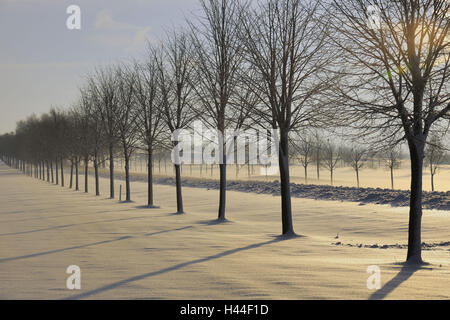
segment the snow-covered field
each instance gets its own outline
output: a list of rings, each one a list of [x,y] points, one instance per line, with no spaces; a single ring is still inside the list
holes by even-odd
[[[360,186],[363,188],[372,188],[391,189],[390,171],[386,167],[383,161],[379,161],[375,160],[373,164],[371,162],[365,166],[360,170]],[[248,167],[247,165],[239,166],[237,171],[235,165],[227,165],[227,180],[254,181],[272,181],[278,179],[278,171],[274,175],[270,175],[270,169],[266,177],[265,167],[256,165]],[[210,166],[191,165],[182,165],[182,175],[189,178],[218,179],[219,175],[219,171],[217,165],[213,165],[213,171]],[[333,186],[356,187],[356,176],[354,170],[350,167],[345,167],[339,161],[339,167],[335,168]],[[394,169],[394,188],[398,190],[409,190],[410,186],[410,165],[409,160],[402,160],[400,169]],[[435,191],[442,192],[450,191],[450,165],[440,165],[434,178]],[[321,185],[330,185],[330,171],[324,168],[320,168],[320,179],[317,179],[317,170],[315,164],[310,164],[308,168],[308,184]],[[305,178],[304,168],[297,163],[290,165],[290,176],[291,182],[299,184],[305,184]],[[163,176],[173,176],[173,170],[169,161],[159,163],[157,158],[154,164],[154,171],[156,175]],[[145,158],[132,160],[130,166],[132,173],[146,173],[146,165]],[[426,191],[431,191],[431,183],[429,167],[425,166],[423,173],[423,189]],[[124,162],[119,160],[115,162],[116,169],[123,170]]]
[[[305,198],[319,200],[330,200],[358,202],[361,206],[368,203],[383,204],[388,204],[392,206],[409,206],[410,196],[410,190],[396,190],[376,188],[363,188],[310,184],[306,185],[293,183],[291,181],[291,193],[292,197]],[[256,193],[263,194],[280,195],[280,185],[277,179],[271,182],[266,181],[254,180],[240,180],[232,180],[227,182],[227,190]],[[444,192],[431,192],[423,191],[423,208],[450,211],[450,191]],[[219,189],[219,181],[216,179],[192,177],[182,177],[183,185],[190,187],[212,189]],[[153,178],[155,183],[166,185],[175,185],[175,178],[167,176],[158,176]],[[131,181],[138,181],[145,182],[148,175],[141,173],[131,173],[130,177]],[[101,170],[100,175],[104,177],[109,177],[109,173],[105,170]],[[121,172],[117,172],[116,176],[124,180],[125,175]]]
[[[218,191],[213,189],[183,188],[186,214],[176,216],[175,189],[170,185],[155,185],[155,199],[160,209],[145,209],[146,183],[132,182],[132,203],[120,203],[116,200],[107,199],[108,180],[101,179],[101,197],[57,186],[25,176],[0,163],[0,299],[61,299],[72,298],[111,299],[368,299],[392,298],[409,299],[450,299],[450,211],[425,210],[423,222],[424,259],[430,263],[419,270],[404,267],[400,264],[406,256],[408,208],[371,204],[362,206],[354,202],[328,201],[298,198],[293,198],[294,226],[300,237],[286,240],[278,237],[281,231],[280,200],[278,196],[230,191],[227,195],[227,216],[230,222],[221,224],[213,223],[217,213]],[[66,289],[67,268],[70,264],[81,267],[81,290]],[[367,289],[368,269],[372,264],[381,268],[381,290]],[[94,190],[92,177],[89,191]]]

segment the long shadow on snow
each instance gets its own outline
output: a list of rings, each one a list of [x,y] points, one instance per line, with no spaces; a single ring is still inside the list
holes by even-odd
[[[94,224],[99,223],[104,223],[120,221],[129,220],[133,220],[137,219],[148,218],[145,216],[140,216],[138,217],[124,218],[108,220],[94,221],[86,222],[75,224],[60,225],[46,228],[32,230],[17,232],[8,233],[0,234],[0,236],[4,236],[15,235],[33,233],[39,232],[46,231],[61,229],[75,226],[86,225]]]
[[[400,271],[396,276],[386,283],[383,287],[372,294],[369,298],[369,300],[373,300],[384,299],[387,295],[391,293],[397,288],[404,282],[406,281],[417,271],[424,268],[424,265],[412,265],[404,263]]]
[[[106,240],[80,245],[64,248],[47,251],[31,254],[13,257],[0,259],[0,263],[12,261],[26,259],[46,255],[62,252],[70,250],[77,249],[99,245],[128,239],[135,238],[134,236],[122,236],[122,237]],[[151,236],[164,233],[175,231],[179,231],[193,227],[191,226],[187,226],[185,227],[165,230],[149,233],[144,234],[143,236]]]
[[[162,274],[181,269],[188,266],[197,264],[221,258],[222,257],[228,256],[238,252],[249,250],[261,247],[267,245],[282,241],[287,239],[282,237],[278,237],[271,240],[253,244],[238,248],[232,249],[212,255],[202,258],[196,259],[178,264],[162,269],[139,275],[109,284],[99,288],[76,295],[67,298],[68,300],[85,298],[91,296],[110,290],[117,288],[123,285],[144,279]]]

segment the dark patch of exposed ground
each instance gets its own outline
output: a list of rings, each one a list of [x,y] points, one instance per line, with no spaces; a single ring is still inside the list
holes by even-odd
[[[331,244],[338,246],[346,246],[350,247],[367,248],[388,249],[390,248],[403,249],[407,249],[409,245],[405,244],[386,244],[382,245],[376,244],[365,244],[359,243],[357,244],[343,243],[339,241]],[[427,243],[423,242],[422,245],[422,249],[425,250],[431,250],[439,248],[450,251],[450,242]]]

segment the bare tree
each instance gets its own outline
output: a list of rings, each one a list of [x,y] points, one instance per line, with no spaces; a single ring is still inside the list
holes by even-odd
[[[90,116],[92,105],[92,101],[83,94],[82,95],[79,102],[72,110],[72,116],[74,123],[75,145],[74,152],[75,156],[76,184],[76,190],[78,190],[78,170],[81,159],[84,163],[84,192],[88,193],[88,167],[92,150]]]
[[[116,117],[118,106],[118,102],[115,71],[110,67],[108,68],[101,68],[96,70],[92,80],[92,88],[98,100],[98,105],[101,111],[100,113],[108,146],[109,158],[108,157],[109,165],[110,187],[110,198],[115,198],[114,181],[114,156],[118,138],[118,125]]]
[[[399,148],[394,147],[390,147],[386,154],[384,155],[387,168],[390,170],[391,184],[391,188],[394,189],[394,170],[400,168],[401,162],[401,152]]]
[[[321,163],[322,159],[322,150],[324,143],[318,131],[315,131],[313,138],[314,148],[314,159],[316,167],[317,180],[320,180],[320,169],[322,165]]]
[[[118,134],[122,149],[124,159],[126,194],[126,200],[127,202],[131,201],[130,176],[130,160],[133,153],[136,150],[139,139],[137,124],[138,111],[135,100],[135,93],[134,95],[137,75],[126,66],[122,65],[123,66],[117,66],[115,71],[116,83],[116,87],[118,99],[118,106],[116,110],[115,118],[117,123]]]
[[[261,117],[274,129],[279,130],[279,162],[282,206],[281,214],[282,218],[282,235],[295,235],[292,220],[290,185],[288,136],[290,131],[310,126],[319,110],[319,103],[315,99],[325,84],[321,79],[321,71],[328,60],[326,52],[326,24],[322,24],[318,9],[319,1],[284,0],[279,1],[268,0],[259,4],[256,8],[250,7],[246,10],[242,10],[244,17],[241,22],[242,28],[242,35],[241,40],[246,51],[246,58],[249,70],[248,82],[262,98],[263,103],[259,109]]]
[[[324,145],[322,149],[322,157],[324,167],[330,171],[330,182],[332,186],[334,182],[334,173],[338,163],[341,160],[342,156],[342,149],[333,143],[328,140]]]
[[[237,94],[238,74],[240,65],[242,61],[242,47],[239,41],[238,32],[239,0],[200,0],[203,16],[199,18],[197,24],[190,24],[193,41],[197,73],[195,79],[197,85],[193,86],[200,103],[203,113],[200,113],[204,122],[209,124],[210,128],[217,128],[218,133],[219,163],[220,180],[219,185],[219,197],[218,220],[225,221],[226,195],[226,177],[227,159],[225,130],[230,123],[227,113],[233,98]]]
[[[305,181],[306,185],[308,182],[308,168],[309,164],[313,162],[313,158],[315,147],[313,138],[309,135],[303,135],[299,134],[297,139],[291,139],[294,151],[296,155],[304,169]]]
[[[350,164],[350,165],[353,169],[355,171],[357,183],[357,186],[359,189],[360,185],[359,172],[364,166],[367,160],[368,154],[368,150],[361,147],[357,147],[353,146],[350,150],[343,151],[343,157],[346,162]]]
[[[440,166],[443,162],[445,158],[445,150],[443,145],[438,136],[435,135],[430,138],[428,143],[425,149],[425,160],[429,167],[430,173],[431,183],[431,187],[432,191],[435,191],[434,181],[434,177]]]
[[[62,127],[63,123],[62,122],[62,114],[57,109],[53,108],[51,108],[49,114],[53,121],[54,139],[54,146],[55,167],[56,180],[55,182],[58,186],[59,182],[59,177],[58,168],[59,160],[61,156],[62,152],[61,150],[63,141],[61,140],[63,136]],[[63,175],[61,175],[62,185],[64,184],[63,179],[64,179]]]
[[[449,18],[450,4],[447,0],[400,0],[396,1],[384,0],[332,0],[329,8],[330,24],[336,32],[330,38],[339,50],[334,70],[338,71],[341,77],[338,83],[338,94],[342,99],[338,102],[341,119],[347,119],[349,127],[358,129],[367,136],[376,136],[380,140],[398,141],[402,139],[407,141],[411,163],[411,191],[407,262],[412,263],[422,263],[421,251],[422,191],[422,184],[424,149],[430,129],[437,130],[443,127],[450,118],[450,84],[448,80],[450,73],[450,22]],[[369,6],[380,9],[374,16],[370,13]]]
[[[106,141],[103,122],[101,114],[102,111],[101,106],[102,106],[101,97],[97,96],[98,92],[95,87],[94,79],[90,77],[87,87],[81,90],[81,101],[82,99],[84,117],[86,117],[89,137],[87,138],[89,147],[90,148],[88,156],[92,160],[94,168],[95,186],[96,197],[100,195],[99,181],[99,167],[104,161],[101,157],[101,155],[104,151],[104,145]],[[85,167],[85,172],[87,172],[87,167]],[[88,158],[84,160],[90,160]]]
[[[160,97],[158,105],[159,109],[162,114],[165,124],[169,129],[172,135],[172,146],[175,151],[178,144],[178,136],[179,130],[187,128],[195,117],[193,110],[193,92],[191,84],[191,78],[193,73],[192,48],[191,44],[185,32],[173,32],[167,36],[166,44],[158,48],[151,48],[151,53],[156,63],[158,77],[157,80]],[[184,213],[182,195],[181,172],[181,167],[179,161],[179,153],[174,151],[175,156],[174,167],[176,183],[177,207],[177,213]]]
[[[147,206],[154,209],[153,188],[153,157],[155,148],[157,147],[162,134],[162,130],[165,128],[162,119],[162,114],[157,105],[158,101],[157,67],[156,62],[150,53],[146,62],[142,64],[135,63],[136,82],[134,94],[135,93],[138,111],[137,112],[138,129],[141,137],[140,137],[145,146],[145,150],[147,154],[148,196]]]

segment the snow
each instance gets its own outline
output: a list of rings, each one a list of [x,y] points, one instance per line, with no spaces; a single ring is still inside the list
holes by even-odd
[[[299,237],[286,240],[278,237],[281,231],[280,198],[269,194],[229,191],[227,195],[227,223],[214,223],[217,213],[218,193],[215,189],[183,187],[185,214],[176,214],[175,188],[168,185],[155,185],[155,202],[160,208],[146,209],[146,183],[132,182],[132,203],[123,203],[107,198],[109,182],[101,178],[101,197],[57,186],[25,176],[1,163],[0,168],[0,299],[363,299],[450,299],[450,248],[449,244],[450,216],[447,211],[424,210],[422,239],[425,243],[423,257],[429,264],[419,269],[407,268],[399,264],[406,259],[408,208],[368,203],[362,207],[358,202],[326,201],[293,197],[292,202],[294,227]],[[81,290],[67,290],[66,284],[68,265],[78,265],[81,269]],[[381,290],[367,289],[367,266],[376,265],[381,268]],[[90,191],[95,190],[90,177]],[[79,186],[83,189],[82,175]],[[116,189],[122,182],[117,179]]]
[[[329,200],[358,202],[361,206],[368,203],[383,204],[388,204],[392,206],[409,206],[410,194],[409,190],[395,190],[378,188],[360,188],[344,186],[335,186],[315,184],[299,184],[291,182],[291,197],[306,198],[320,200]],[[264,181],[258,180],[256,176],[254,181],[240,179],[227,181],[227,190],[265,194],[269,194],[277,196],[280,194],[280,186],[278,180],[270,181]],[[437,191],[433,192],[423,191],[423,208],[450,211],[450,191],[445,192]],[[211,177],[202,178],[198,176],[182,176],[183,185],[188,187],[212,189],[219,189],[219,181],[209,178]],[[154,176],[154,183],[166,185],[175,185],[175,178],[168,176]],[[145,182],[147,178],[147,174],[137,172],[131,174],[131,180]],[[109,177],[109,171],[101,170],[100,173],[103,177]],[[117,175],[120,179],[124,179],[124,174],[118,170]]]

